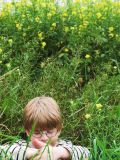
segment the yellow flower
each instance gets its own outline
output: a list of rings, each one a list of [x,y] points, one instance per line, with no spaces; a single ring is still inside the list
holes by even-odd
[[[41,7],[45,8],[46,7],[46,3],[42,2],[44,3],[41,3]]]
[[[91,118],[91,114],[86,114],[85,117],[87,119]]]
[[[53,16],[57,13],[55,11],[51,11],[51,13]]]
[[[91,56],[88,54],[86,54],[85,57],[87,59],[89,59]]]
[[[16,26],[17,29],[20,30],[21,30],[22,26],[21,24],[17,23]]]
[[[56,27],[56,23],[52,23],[52,27]]]
[[[42,42],[41,44],[43,49],[46,45],[46,42]]]
[[[11,46],[13,42],[13,40],[11,39],[9,39],[8,42]]]
[[[103,105],[99,103],[97,105],[96,103],[96,108],[100,110],[101,110],[102,107],[103,109]]]
[[[102,17],[102,15],[99,11],[96,15],[98,19]]]
[[[12,4],[13,3],[7,2],[5,6],[8,12],[9,11],[12,9]]]
[[[51,18],[52,16],[51,12],[50,14],[49,12],[47,15],[48,18]]]
[[[64,51],[67,52],[70,50],[67,48],[65,48]]]
[[[73,3],[79,3],[81,1],[77,0],[74,0]]]
[[[22,18],[25,18],[25,16],[26,15],[22,14]]]
[[[88,21],[84,21],[83,24],[86,28],[87,27],[89,23]]]
[[[40,20],[39,16],[38,18],[37,16],[35,19],[36,22],[39,22]]]
[[[62,15],[63,17],[67,17],[68,15],[65,11]]]
[[[109,27],[109,32],[111,32],[115,29],[113,27]]]
[[[111,33],[110,32],[109,37],[114,37],[114,35],[115,34]]]
[[[39,33],[38,32],[38,37],[41,41],[43,38],[43,32]]]
[[[3,51],[0,47],[0,55]]]

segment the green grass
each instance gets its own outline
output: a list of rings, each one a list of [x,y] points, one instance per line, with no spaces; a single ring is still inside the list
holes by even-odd
[[[74,5],[68,4],[66,8],[62,9],[57,6],[49,8],[49,4],[45,8],[43,3],[32,2],[32,6],[14,6],[15,11],[12,16],[7,10],[4,10],[0,19],[0,27],[1,31],[0,40],[0,121],[0,143],[12,142],[19,138],[23,130],[22,110],[29,100],[37,96],[45,95],[53,97],[59,103],[62,113],[64,127],[60,137],[66,138],[76,144],[88,147],[91,152],[91,160],[119,160],[120,154],[120,81],[120,62],[119,64],[120,54],[119,48],[120,40],[120,22],[120,13],[119,15],[120,4],[112,3],[102,3],[93,5],[91,4],[82,6],[77,3]],[[42,49],[42,42],[46,42],[46,46]],[[40,23],[36,21],[36,17],[40,17]],[[17,24],[23,25],[21,30]],[[56,28],[51,28],[56,22]],[[41,40],[39,33],[43,33]],[[101,108],[97,108],[97,105],[102,106]],[[36,6],[42,6],[38,9]],[[52,12],[52,18],[49,17]],[[56,11],[54,7],[58,7]]]

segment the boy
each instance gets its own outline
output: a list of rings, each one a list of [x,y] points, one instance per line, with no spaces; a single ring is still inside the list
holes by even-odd
[[[37,97],[31,100],[26,106],[24,110],[24,125],[25,131],[30,140],[28,143],[24,140],[20,140],[16,142],[12,145],[11,146],[7,145],[1,146],[1,155],[3,156],[5,152],[6,152],[8,156],[11,156],[13,160],[23,160],[30,159],[41,160],[45,160],[52,159],[50,160],[67,159],[78,160],[83,159],[87,159],[89,156],[89,152],[87,148],[73,145],[70,141],[63,140],[59,140],[58,138],[60,134],[62,128],[62,124],[61,113],[58,105],[54,99],[50,97],[40,96],[42,97]]]

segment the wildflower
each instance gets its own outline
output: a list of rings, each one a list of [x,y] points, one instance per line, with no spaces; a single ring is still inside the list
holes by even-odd
[[[53,22],[52,27],[56,27],[56,23],[54,23]]]
[[[109,37],[114,37],[114,35],[115,34],[111,33],[110,32]]]
[[[12,7],[12,3],[8,2],[6,4],[6,8],[9,12],[10,11]]]
[[[88,59],[92,56],[88,55],[90,54],[86,54],[85,58]]]
[[[83,24],[86,28],[87,27],[89,23],[88,21],[84,21]]]
[[[91,116],[91,114],[86,114],[85,117],[87,119],[89,119]]]
[[[102,17],[102,15],[99,11],[96,15],[98,19]]]
[[[51,12],[50,14],[49,12],[47,15],[48,18],[51,18],[52,16]]]
[[[43,32],[39,33],[38,32],[38,37],[41,41],[43,38]]]
[[[43,2],[42,4],[41,2],[41,7],[45,8],[46,6],[47,5]]]
[[[97,105],[96,103],[96,108],[100,110],[101,110],[102,107],[103,109],[103,105],[99,103]]]
[[[51,14],[54,15],[57,13],[55,11],[51,11]]]
[[[70,50],[67,48],[65,48],[64,51],[67,52]]]
[[[41,44],[43,49],[46,45],[46,42],[42,42]]]
[[[13,41],[12,39],[9,39],[8,42],[10,46],[12,45]]]
[[[25,16],[26,15],[22,14],[22,18],[25,18]]]
[[[73,3],[79,3],[79,0],[74,0]]]
[[[63,17],[67,17],[68,15],[66,12],[62,14]]]
[[[115,29],[113,27],[109,27],[109,32],[111,32]]]
[[[3,51],[0,47],[0,55]]]
[[[21,24],[17,23],[16,26],[17,29],[20,30],[21,30],[22,26]]]
[[[38,17],[36,17],[35,20],[37,22],[39,22],[40,18]]]

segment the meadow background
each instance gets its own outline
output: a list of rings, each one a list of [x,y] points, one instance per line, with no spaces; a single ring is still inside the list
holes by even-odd
[[[64,2],[60,5],[51,0],[29,0],[31,1],[23,0],[19,2],[5,3],[0,11],[0,143],[3,143],[7,141],[12,141],[20,137],[23,131],[22,118],[22,111],[27,102],[34,97],[44,95],[53,97],[58,103],[62,111],[64,126],[61,137],[66,138],[73,141],[73,143],[85,146],[89,148],[91,152],[91,160],[120,160],[120,74],[120,2],[104,1],[82,1],[76,0],[73,2],[69,0]]]

